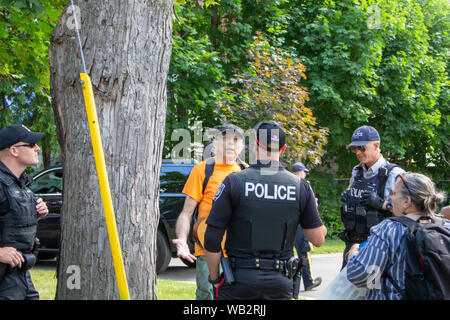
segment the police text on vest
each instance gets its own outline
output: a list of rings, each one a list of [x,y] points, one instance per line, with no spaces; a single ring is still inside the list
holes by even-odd
[[[250,193],[257,197],[255,198],[260,198],[272,200],[281,200],[296,201],[296,186],[289,186],[273,184],[261,183],[245,182],[245,196],[248,197]]]

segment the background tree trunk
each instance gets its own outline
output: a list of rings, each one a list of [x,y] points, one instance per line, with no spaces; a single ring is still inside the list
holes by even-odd
[[[92,81],[116,219],[131,299],[155,299],[156,234],[158,223],[159,175],[164,137],[166,110],[166,82],[172,46],[172,28],[171,11],[174,0],[135,1],[121,0],[99,0],[95,1],[77,1],[80,12],[80,31],[87,71]],[[52,35],[50,51],[51,95],[64,169],[64,187],[61,223],[62,240],[58,269],[57,299],[118,299],[118,291],[97,177],[79,75],[82,71],[80,55],[71,13],[66,7]],[[80,286],[77,290],[77,267],[80,271]]]

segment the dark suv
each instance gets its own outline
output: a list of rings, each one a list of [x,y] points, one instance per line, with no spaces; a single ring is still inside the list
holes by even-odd
[[[172,239],[176,238],[175,229],[175,224],[179,214],[183,207],[185,196],[181,192],[189,174],[195,164],[192,162],[187,164],[170,160],[163,160],[160,172],[160,217],[157,234],[157,250],[158,250],[156,266],[158,273],[165,271],[169,264],[172,257],[176,257],[176,248],[172,243]],[[34,175],[31,189],[38,197],[42,197],[47,204],[50,213],[39,221],[37,235],[41,243],[39,254],[39,259],[50,259],[55,257],[59,253],[60,241],[60,217],[62,202],[63,171],[61,167],[51,167]],[[194,251],[194,244],[192,234],[189,240],[189,246],[192,252]],[[191,266],[195,266],[186,261],[186,265]]]

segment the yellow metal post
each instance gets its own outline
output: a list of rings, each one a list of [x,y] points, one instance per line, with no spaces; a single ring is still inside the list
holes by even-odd
[[[120,300],[130,300],[125,270],[123,262],[120,244],[117,230],[116,223],[110,190],[103,150],[94,97],[90,77],[84,73],[80,73],[80,78],[82,82],[82,86],[92,144],[99,182],[100,189],[105,215],[106,223],[115,271],[119,292]]]

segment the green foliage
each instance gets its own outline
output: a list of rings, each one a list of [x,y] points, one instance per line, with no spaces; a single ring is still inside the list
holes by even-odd
[[[445,169],[442,174],[448,176],[448,143],[449,139],[448,120],[448,76],[446,71],[448,58],[448,19],[449,5],[441,1],[331,1],[299,1],[290,1],[290,6],[285,8],[289,13],[290,24],[285,37],[287,45],[294,47],[308,71],[308,79],[304,85],[309,88],[312,109],[320,124],[329,128],[331,133],[327,147],[326,163],[337,162],[341,173],[348,173],[355,161],[353,155],[345,150],[345,145],[349,143],[353,130],[364,124],[369,124],[377,128],[381,135],[383,152],[396,162],[415,170],[427,171],[430,162]]]
[[[305,106],[305,102],[309,100],[308,93],[304,87],[300,87],[300,80],[306,79],[305,68],[298,59],[292,59],[288,53],[278,48],[273,47],[260,35],[250,46],[248,54],[250,65],[247,71],[241,74],[237,74],[232,81],[237,84],[232,87],[224,87],[224,94],[226,98],[222,102],[221,108],[228,120],[238,124],[244,128],[249,128],[264,120],[274,120],[280,123],[287,135],[287,147],[284,159],[290,162],[300,159],[304,161],[319,164],[327,138],[327,128],[319,128],[310,109]]]
[[[224,80],[223,70],[218,53],[214,51],[213,45],[207,35],[199,33],[195,28],[202,24],[202,18],[195,11],[201,8],[193,8],[187,6],[177,8],[182,24],[174,19],[174,30],[172,55],[168,79],[168,98],[166,124],[166,132],[164,150],[164,156],[169,155],[176,141],[171,141],[172,132],[179,128],[187,128],[195,121],[202,121],[204,127],[213,127],[219,123],[219,115],[217,111],[216,103],[220,85]]]
[[[327,239],[338,239],[339,232],[343,229],[343,224],[340,215],[340,207],[342,203],[339,199],[341,192],[348,187],[348,179],[336,180],[334,175],[320,172],[314,170],[310,172],[307,178],[318,200],[319,205],[318,207],[321,218],[328,231],[327,235]]]
[[[220,89],[224,86],[232,86],[229,80],[236,74],[241,73],[248,68],[248,57],[246,56],[249,46],[257,32],[262,32],[267,38],[270,43],[279,45],[282,40],[279,36],[283,33],[283,28],[287,21],[279,7],[281,3],[287,3],[286,0],[256,2],[252,0],[222,0],[216,1],[177,1],[175,7],[177,15],[173,20],[174,38],[168,85],[168,98],[167,121],[164,153],[166,157],[177,141],[170,141],[172,133],[177,128],[191,128],[196,121],[201,121],[203,128],[213,127],[223,121],[218,104],[222,97]]]
[[[66,1],[33,0],[11,1],[2,0],[0,4],[0,96],[2,100],[0,107],[0,127],[18,122],[27,124],[33,130],[47,133],[41,143],[44,153],[58,150],[53,115],[50,100],[48,49],[51,33]]]

